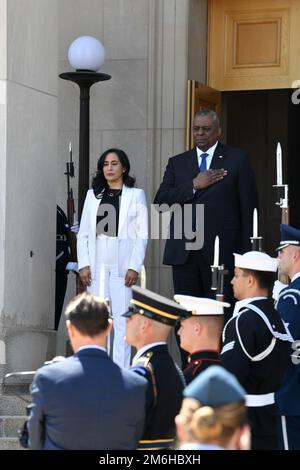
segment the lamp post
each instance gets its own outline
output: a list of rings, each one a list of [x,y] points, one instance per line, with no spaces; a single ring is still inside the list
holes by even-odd
[[[69,48],[68,57],[70,64],[76,71],[63,73],[59,75],[60,78],[74,82],[79,86],[80,90],[79,138],[79,163],[78,198],[78,215],[80,219],[86,193],[89,187],[89,125],[90,115],[89,111],[90,91],[91,86],[95,83],[111,79],[110,75],[97,72],[103,63],[105,56],[105,51],[100,41],[95,38],[88,36],[83,36],[76,39]]]

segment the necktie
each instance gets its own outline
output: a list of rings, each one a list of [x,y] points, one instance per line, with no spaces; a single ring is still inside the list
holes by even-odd
[[[208,153],[202,153],[201,156],[202,159],[201,162],[199,169],[200,172],[203,172],[207,170],[207,166],[206,159],[209,155]]]

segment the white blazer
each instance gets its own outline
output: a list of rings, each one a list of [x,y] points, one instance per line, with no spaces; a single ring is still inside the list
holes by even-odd
[[[123,184],[119,214],[118,239],[119,252],[118,250],[119,276],[124,276],[129,268],[139,272],[144,261],[148,236],[148,214],[145,194],[142,189],[128,187]],[[77,247],[78,269],[85,267],[90,266],[92,278],[95,274],[96,252],[96,227],[97,213],[100,202],[100,200],[96,198],[92,189],[87,192],[80,223],[80,228],[77,237]]]

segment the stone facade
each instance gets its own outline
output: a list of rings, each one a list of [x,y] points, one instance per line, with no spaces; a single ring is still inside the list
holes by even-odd
[[[206,1],[172,0],[28,0],[0,0],[0,38],[2,46],[0,57],[0,233],[0,373],[36,368],[54,354],[56,335],[53,331],[54,307],[55,233],[56,203],[66,208],[66,192],[65,164],[68,159],[68,143],[72,142],[76,176],[72,184],[77,199],[78,167],[79,90],[76,84],[59,79],[57,74],[71,70],[67,58],[68,47],[75,38],[82,35],[91,35],[100,39],[106,50],[106,61],[100,70],[113,76],[110,81],[96,84],[91,88],[90,115],[90,173],[95,171],[97,158],[108,147],[119,146],[128,153],[138,186],[146,190],[149,205],[161,180],[168,157],[185,150],[185,117],[186,83],[189,71],[196,70],[197,78],[205,76],[205,69],[197,69],[197,53],[188,54],[188,45],[197,40],[197,29],[194,23],[189,36],[189,22],[196,11],[204,26],[206,19]],[[166,295],[173,295],[170,268],[161,266],[163,243],[159,241],[150,241],[146,263],[148,287]],[[66,301],[75,293],[74,276],[70,273]],[[206,43],[199,47],[199,60],[202,61]]]

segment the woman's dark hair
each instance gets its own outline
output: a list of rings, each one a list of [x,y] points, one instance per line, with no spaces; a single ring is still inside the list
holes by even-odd
[[[103,168],[105,160],[108,154],[113,153],[117,155],[119,159],[121,164],[125,169],[123,176],[123,181],[126,186],[131,187],[135,186],[135,178],[129,175],[130,169],[130,163],[127,155],[122,149],[112,148],[105,151],[100,157],[97,164],[97,170],[93,178],[92,184],[92,188],[96,197],[103,189],[107,187],[107,182],[104,176],[103,172]]]

